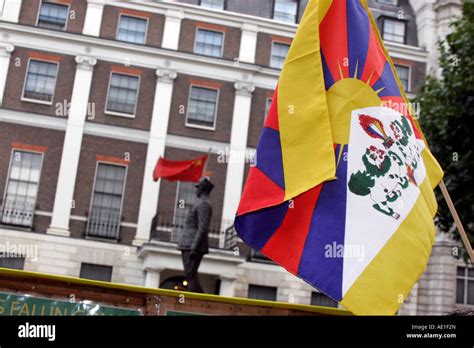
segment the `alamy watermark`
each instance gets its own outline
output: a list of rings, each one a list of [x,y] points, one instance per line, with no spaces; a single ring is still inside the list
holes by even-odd
[[[339,244],[335,241],[330,244],[326,244],[324,248],[325,251],[324,256],[327,258],[348,258],[357,259],[359,262],[363,260],[365,256],[365,246],[361,244]]]
[[[36,244],[11,243],[8,241],[4,243],[0,243],[0,258],[26,258],[34,262],[38,261],[38,245]]]

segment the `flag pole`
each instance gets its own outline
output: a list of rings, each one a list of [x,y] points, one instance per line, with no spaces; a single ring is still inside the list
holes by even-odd
[[[442,179],[439,185],[441,189],[444,198],[447,204],[461,237],[467,252],[472,262],[474,263],[474,253],[468,237],[457,212],[445,184]]]

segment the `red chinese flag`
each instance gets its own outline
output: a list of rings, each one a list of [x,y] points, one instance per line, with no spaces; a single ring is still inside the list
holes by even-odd
[[[198,182],[202,176],[205,165],[208,155],[206,155],[191,160],[183,161],[173,161],[165,159],[160,157],[154,171],[153,176],[154,182],[161,178],[171,181]]]

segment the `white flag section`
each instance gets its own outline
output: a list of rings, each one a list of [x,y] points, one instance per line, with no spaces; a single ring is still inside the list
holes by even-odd
[[[343,296],[368,265],[397,230],[413,207],[420,193],[419,187],[425,178],[426,170],[420,154],[424,147],[423,141],[415,138],[412,125],[406,117],[392,109],[384,107],[371,107],[352,111],[350,137],[348,148],[347,200],[345,234],[345,247],[363,249],[364,258],[345,257],[343,269]]]

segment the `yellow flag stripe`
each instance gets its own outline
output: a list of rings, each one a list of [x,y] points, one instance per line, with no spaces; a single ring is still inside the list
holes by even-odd
[[[278,112],[285,184],[285,200],[290,199],[335,176],[335,161],[331,128],[326,100],[326,93],[320,52],[319,31],[319,26],[313,23],[319,23],[319,16],[325,14],[329,8],[330,2],[326,1],[310,1],[287,56],[280,78],[278,90]]]
[[[344,295],[341,304],[355,314],[362,315],[391,315],[395,313],[421,275],[427,264],[434,241],[435,229],[433,222],[433,204],[436,204],[429,179],[425,178],[420,188],[421,193],[409,214],[394,234]]]

